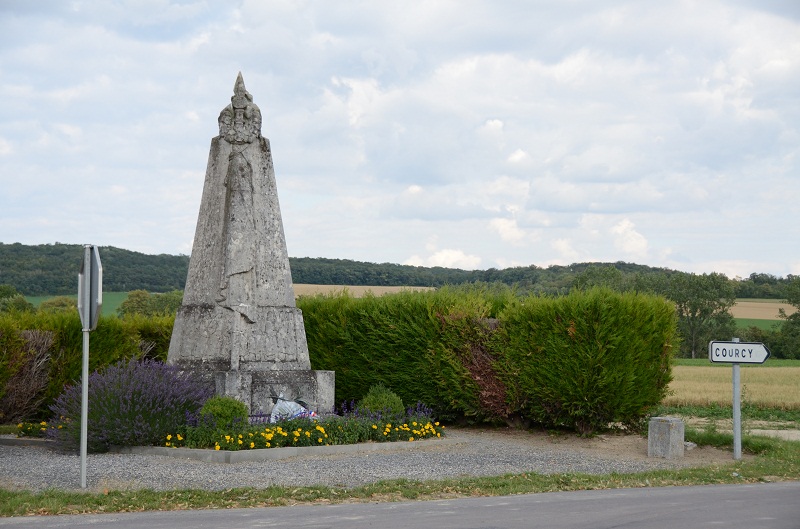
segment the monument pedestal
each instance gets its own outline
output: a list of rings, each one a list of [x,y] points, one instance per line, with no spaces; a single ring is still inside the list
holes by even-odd
[[[334,412],[334,402],[335,372],[318,370],[279,370],[237,371],[230,370],[215,373],[216,394],[232,396],[245,403],[252,414],[268,415],[272,411],[273,399],[281,395],[288,400],[300,399],[307,404],[308,408],[322,414]]]

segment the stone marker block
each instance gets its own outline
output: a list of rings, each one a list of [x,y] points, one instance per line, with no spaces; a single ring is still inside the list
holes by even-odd
[[[677,418],[667,417],[654,417],[650,419],[648,433],[648,457],[657,457],[671,459],[682,458],[684,455],[684,425],[683,421]]]

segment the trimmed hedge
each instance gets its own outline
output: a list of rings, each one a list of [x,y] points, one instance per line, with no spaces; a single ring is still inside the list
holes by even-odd
[[[664,398],[671,378],[670,359],[679,346],[674,307],[664,297],[597,289],[556,298],[540,297],[519,298],[510,290],[487,286],[473,286],[357,298],[344,294],[300,298],[298,306],[303,312],[312,368],[336,371],[336,402],[360,401],[374,384],[382,384],[394,392],[408,405],[423,401],[442,419],[452,421],[492,421],[569,428],[586,434],[613,423],[635,424]],[[5,384],[19,372],[26,356],[22,329],[52,330],[54,339],[47,391],[36,418],[46,418],[48,407],[68,383],[79,380],[82,349],[81,325],[77,314],[0,315],[0,405]],[[174,318],[102,318],[91,338],[90,370],[94,370],[137,355],[165,361]]]
[[[597,289],[556,298],[527,297],[523,299],[478,289],[448,289],[357,299],[345,295],[315,297],[301,301],[313,368],[337,371],[336,397],[338,401],[359,400],[373,384],[382,383],[394,391],[407,403],[421,400],[447,420],[459,419],[534,423],[589,433],[613,423],[634,424],[665,397],[671,377],[670,358],[678,346],[677,323],[673,306],[662,297]]]
[[[675,309],[663,298],[598,289],[585,292],[574,292],[565,297],[529,299],[512,304],[502,314],[502,325],[493,348],[503,351],[504,377],[514,392],[508,396],[527,418],[547,426],[564,427],[587,433],[606,427],[610,423],[632,424],[644,417],[650,408],[658,404],[666,395],[671,376],[670,360],[678,347]]]
[[[52,341],[46,353],[49,357],[45,388],[35,398],[40,403],[30,419],[45,419],[49,417],[49,407],[67,386],[80,380],[83,351],[83,338],[82,327],[78,312],[51,313],[37,312],[11,313],[0,313],[0,415],[0,421],[4,421],[4,417],[11,417],[11,410],[3,409],[8,406],[6,390],[12,378],[24,372],[24,368],[33,358],[37,351],[27,346],[24,331],[33,329],[51,333]],[[166,360],[174,317],[167,316],[154,318],[135,317],[129,318],[101,317],[96,330],[91,331],[89,349],[89,368],[91,372],[133,357]]]

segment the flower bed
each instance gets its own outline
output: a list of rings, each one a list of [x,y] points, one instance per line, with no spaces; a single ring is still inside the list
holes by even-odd
[[[442,437],[445,427],[438,422],[426,417],[408,417],[398,420],[385,420],[376,418],[330,416],[317,419],[296,419],[276,424],[252,424],[243,428],[229,430],[204,431],[203,426],[187,428],[182,432],[167,435],[164,441],[164,446],[169,447],[210,448],[230,451],[287,447],[324,446],[353,444],[365,442],[390,442],[395,441],[412,442],[425,439]]]

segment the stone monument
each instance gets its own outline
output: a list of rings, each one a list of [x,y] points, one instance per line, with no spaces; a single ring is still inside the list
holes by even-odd
[[[182,305],[176,315],[167,362],[198,373],[215,385],[217,394],[236,397],[248,406],[251,414],[271,412],[274,398],[282,394],[287,399],[302,398],[314,412],[331,412],[334,405],[334,371],[311,371],[302,313],[296,306],[269,142],[261,133],[262,116],[239,72],[230,104],[219,114],[219,136],[212,139],[199,214]]]

